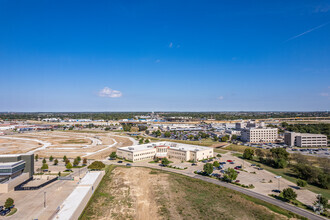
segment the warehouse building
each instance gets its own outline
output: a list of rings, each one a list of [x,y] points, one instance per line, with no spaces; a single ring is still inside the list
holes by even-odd
[[[326,135],[318,134],[300,133],[292,132],[286,132],[284,136],[284,141],[288,146],[307,147],[327,147],[327,137]]]
[[[126,147],[118,148],[117,151],[117,157],[135,162],[145,160],[151,160],[155,158],[155,157],[159,158],[163,158],[165,157],[169,158],[173,158],[184,161],[194,160],[195,161],[201,160],[213,157],[213,148],[206,147],[195,145],[191,145],[178,143],[166,142],[156,142],[158,143],[145,144]]]
[[[276,128],[250,128],[248,129],[243,129],[241,133],[241,140],[245,142],[254,143],[270,143],[275,142],[278,136],[278,129]]]

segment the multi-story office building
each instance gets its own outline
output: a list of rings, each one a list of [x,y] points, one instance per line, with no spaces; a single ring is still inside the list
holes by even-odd
[[[284,143],[290,146],[305,147],[326,147],[327,145],[327,137],[326,135],[318,134],[300,133],[290,132],[286,132],[284,136]]]
[[[168,158],[173,158],[184,161],[194,160],[195,161],[201,160],[213,157],[213,148],[206,147],[194,145],[190,145],[178,143],[166,142],[158,142],[154,143],[146,144],[124,147],[117,149],[117,153],[118,157],[135,162],[145,160],[150,160],[156,157],[161,158],[167,157]]]
[[[29,179],[33,177],[34,171],[34,154],[7,154],[3,155],[0,155],[0,193],[6,193],[14,189],[14,187]]]
[[[241,140],[246,142],[255,143],[268,143],[275,142],[278,136],[278,129],[276,128],[250,128],[248,129],[243,129],[241,133]]]

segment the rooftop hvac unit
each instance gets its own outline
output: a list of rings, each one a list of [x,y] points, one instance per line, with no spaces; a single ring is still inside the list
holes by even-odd
[[[150,145],[148,146],[146,147],[148,148],[152,148],[152,146]]]
[[[130,150],[134,150],[134,148],[132,147],[127,148]]]

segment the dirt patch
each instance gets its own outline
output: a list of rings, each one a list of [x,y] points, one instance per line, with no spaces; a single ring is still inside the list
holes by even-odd
[[[83,214],[82,219],[186,219],[287,219],[287,217],[274,212],[262,205],[258,205],[254,201],[243,195],[223,187],[185,176],[153,170],[145,168],[131,167],[133,168],[117,167],[112,173],[106,175],[97,191]]]

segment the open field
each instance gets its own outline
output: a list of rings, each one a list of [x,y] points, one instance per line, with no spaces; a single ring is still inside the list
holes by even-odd
[[[45,131],[41,132],[34,132],[4,136],[0,137],[0,151],[2,154],[15,153],[23,153],[32,152],[39,155],[39,157],[48,157],[52,156],[57,158],[61,158],[65,155],[69,158],[74,158],[78,156],[85,157],[89,159],[104,159],[113,151],[114,151],[119,147],[132,145],[134,143],[127,137],[116,136],[109,132],[93,133],[75,132]]]
[[[133,168],[118,167],[113,170],[114,166],[110,166],[107,173],[80,218],[81,220],[90,219],[288,219],[292,214],[275,206],[271,205],[222,187],[196,179],[177,174],[153,170],[153,169],[132,167]]]
[[[245,149],[250,149],[255,150],[258,148],[242,145],[230,144],[230,145],[223,148],[222,149],[231,151],[235,151],[238,152],[243,153]],[[270,150],[262,149],[260,150],[264,151],[268,151]]]

